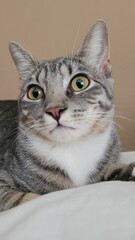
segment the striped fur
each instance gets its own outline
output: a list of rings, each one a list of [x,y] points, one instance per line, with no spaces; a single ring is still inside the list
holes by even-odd
[[[0,203],[0,211],[8,209],[43,194],[55,191],[84,185],[100,181],[100,175],[105,166],[112,162],[116,162],[119,157],[119,141],[113,121],[114,112],[113,93],[110,65],[108,59],[109,52],[107,30],[104,21],[98,21],[92,28],[88,34],[81,48],[77,55],[48,61],[37,62],[28,52],[15,43],[11,43],[9,47],[13,59],[16,65],[20,78],[20,82],[21,92],[18,101],[0,101]],[[80,92],[75,92],[71,87],[71,82],[74,77],[79,75],[86,76],[90,82],[89,86],[84,90]],[[28,95],[29,88],[33,85],[37,85],[42,89],[43,95],[41,99],[37,100],[29,100]],[[55,111],[60,107],[59,120],[55,119],[51,111]]]

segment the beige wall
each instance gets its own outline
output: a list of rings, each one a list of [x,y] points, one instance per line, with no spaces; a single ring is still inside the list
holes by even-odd
[[[0,99],[16,99],[19,93],[18,84],[18,76],[15,68],[8,51],[8,43],[10,40],[14,40],[20,43],[34,55],[39,59],[46,59],[68,54],[77,49],[82,40],[92,23],[99,19],[104,19],[108,26],[110,36],[111,48],[111,60],[113,67],[113,77],[115,80],[115,94],[117,115],[116,119],[121,137],[123,150],[135,150],[135,0],[66,0],[68,1],[60,0],[0,0]]]

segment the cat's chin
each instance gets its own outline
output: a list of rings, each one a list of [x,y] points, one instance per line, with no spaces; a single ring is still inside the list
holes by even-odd
[[[70,127],[69,127],[58,125],[58,126],[54,128],[54,129],[50,131],[49,136],[48,136],[50,140],[54,142],[61,143],[71,142],[80,138],[81,136],[80,131],[77,130],[77,129]]]

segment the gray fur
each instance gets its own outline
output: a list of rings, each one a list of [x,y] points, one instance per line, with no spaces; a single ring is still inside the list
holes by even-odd
[[[112,128],[109,140],[104,153],[94,171],[89,174],[89,178],[85,182],[85,184],[101,181],[100,175],[105,166],[112,162],[116,162],[119,158],[119,141],[116,130],[113,123],[114,112],[113,93],[113,86],[111,76],[111,72],[107,54],[108,50],[108,43],[107,30],[104,22],[98,21],[93,27],[87,36],[82,47],[79,51],[77,55],[64,58],[59,58],[54,60],[38,62],[25,50],[16,43],[10,43],[9,49],[19,72],[21,91],[18,101],[0,101],[0,211],[5,210],[21,203],[34,198],[39,195],[58,190],[74,187],[76,186],[66,171],[62,169],[54,159],[48,159],[47,156],[37,156],[32,150],[32,144],[30,136],[37,136],[46,143],[52,144],[52,148],[58,144],[62,144],[63,141],[74,144],[79,139],[83,142],[86,137],[90,135],[96,136],[105,131],[108,125],[111,124]],[[89,111],[93,111],[95,117],[87,132],[82,135],[72,136],[68,136],[67,140],[56,135],[56,136],[50,134],[51,128],[49,121],[53,118],[52,109],[56,111],[56,107],[61,107],[61,116],[68,113],[70,117],[68,124],[74,122],[79,125],[88,125],[88,121],[91,121]],[[93,84],[93,86],[77,94],[70,87],[71,80],[78,74],[88,76]],[[28,88],[34,84],[40,86],[44,92],[42,99],[35,101],[28,99]],[[92,38],[96,39],[97,30],[100,31],[97,50],[93,48],[94,43]]]

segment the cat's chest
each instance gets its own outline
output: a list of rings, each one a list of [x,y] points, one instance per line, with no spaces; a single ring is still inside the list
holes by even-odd
[[[67,172],[70,178],[71,179],[75,186],[80,186],[85,185],[91,173],[93,173],[95,169],[97,164],[100,160],[101,155],[102,153],[102,149],[99,150],[98,153],[95,145],[91,146],[86,140],[84,144],[84,142],[79,142],[71,146],[61,147],[62,148],[55,147],[57,148],[53,149],[50,156],[54,159],[60,167],[62,169],[66,172]]]
[[[48,143],[46,143],[42,140],[37,138],[33,138],[32,142],[32,146],[34,153],[41,157],[41,159],[46,159],[46,161],[56,163],[56,165],[65,171],[69,176],[75,186],[81,186],[86,184],[89,176],[95,171],[98,165],[103,159],[106,150],[110,135],[110,128],[103,133],[97,136],[93,136],[92,138],[84,139],[86,140],[76,142],[71,144],[57,145],[54,146]]]

